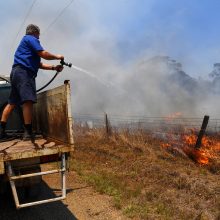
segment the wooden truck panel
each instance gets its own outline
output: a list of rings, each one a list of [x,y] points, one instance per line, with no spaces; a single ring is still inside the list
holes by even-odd
[[[48,91],[43,92],[38,95],[38,101],[34,108],[34,113],[33,126],[35,131],[39,133],[43,134],[44,138],[37,138],[33,141],[24,141],[17,139],[10,141],[0,143],[0,174],[5,174],[4,162],[28,158],[38,157],[43,156],[69,152],[73,150],[74,146],[73,137],[73,131],[72,126],[73,122],[71,112],[70,89],[70,85],[68,81],[64,85]]]

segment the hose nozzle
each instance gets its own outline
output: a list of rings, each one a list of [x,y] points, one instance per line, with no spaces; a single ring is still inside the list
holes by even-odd
[[[67,66],[71,68],[72,67],[72,63],[65,62],[63,59],[60,61],[60,63],[63,67],[63,65]]]

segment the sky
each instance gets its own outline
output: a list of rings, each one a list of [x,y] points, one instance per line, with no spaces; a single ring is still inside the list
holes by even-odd
[[[205,77],[212,69],[213,63],[220,61],[220,43],[218,23],[220,16],[219,12],[220,4],[219,0],[188,0],[184,1],[174,0],[113,0],[109,1],[105,0],[75,0],[63,13],[48,30],[44,33],[48,26],[72,0],[46,0],[48,1],[36,0],[24,23],[24,19],[34,1],[28,0],[9,0],[0,2],[1,13],[0,14],[1,22],[0,51],[2,63],[1,72],[9,71],[12,61],[12,56],[16,47],[24,33],[26,25],[30,23],[35,23],[40,25],[42,33],[42,43],[45,48],[59,53],[68,54],[71,48],[76,49],[76,44],[98,44],[108,60],[108,50],[112,50],[110,59],[116,59],[122,64],[128,63],[145,55],[147,58],[154,55],[167,55],[181,62],[185,71],[190,75],[197,77]],[[58,38],[62,38],[66,43],[57,45]],[[83,59],[90,59],[89,55]],[[80,57],[80,51],[76,51]],[[56,38],[53,42],[52,37]]]
[[[73,0],[8,0],[6,1],[0,1],[0,6],[1,10],[0,15],[1,22],[0,49],[0,70],[1,74],[9,74],[13,63],[13,56],[14,52],[25,32],[26,26],[31,23],[37,24],[41,30],[40,40],[44,49],[52,53],[64,55],[66,61],[71,62],[78,67],[85,69],[87,73],[80,72],[76,70],[66,68],[54,83],[53,86],[58,84],[67,78],[73,79],[78,82],[73,85],[77,93],[77,89],[86,96],[90,95],[85,81],[89,78],[109,87],[108,83],[113,83],[116,87],[129,79],[131,72],[135,65],[158,55],[168,56],[177,61],[182,63],[184,71],[189,75],[195,78],[207,78],[209,73],[213,70],[213,64],[220,61],[220,43],[218,23],[220,19],[220,1],[216,0],[187,0],[183,1],[175,0]],[[37,82],[38,88],[51,78],[51,74],[46,71],[39,71]],[[75,104],[82,99],[81,96],[75,96]],[[57,64],[57,61],[44,61],[47,63]]]

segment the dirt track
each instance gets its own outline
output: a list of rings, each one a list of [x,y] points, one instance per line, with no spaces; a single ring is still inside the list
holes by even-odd
[[[101,195],[96,192],[89,186],[82,182],[75,172],[69,172],[67,175],[67,197],[66,201],[62,202],[58,202],[17,210],[15,208],[11,193],[3,196],[1,194],[0,205],[0,219],[3,220],[72,220],[76,219],[83,220],[122,220],[126,219],[121,212],[112,207],[111,198],[105,195]],[[40,187],[40,196],[47,197],[55,196],[54,194],[60,186],[59,176],[53,175],[46,177]]]

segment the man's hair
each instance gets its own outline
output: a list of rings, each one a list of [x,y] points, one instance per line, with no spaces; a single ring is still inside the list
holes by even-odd
[[[37,25],[31,24],[29,24],[26,29],[26,35],[30,35],[38,33],[37,34],[41,33],[40,32],[40,29]]]

